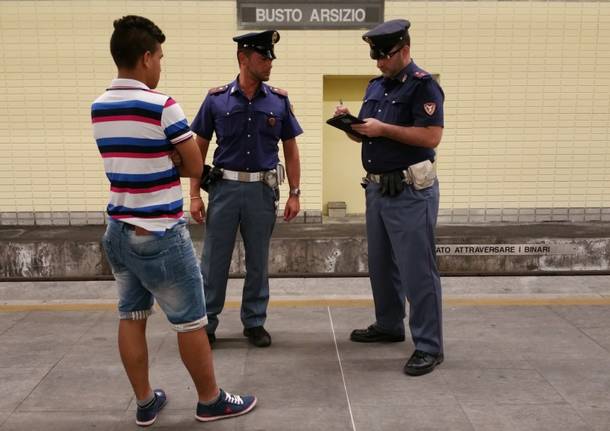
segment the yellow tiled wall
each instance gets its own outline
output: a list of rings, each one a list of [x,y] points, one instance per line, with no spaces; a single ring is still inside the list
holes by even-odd
[[[443,209],[570,207],[610,207],[610,2],[518,1],[386,1],[386,19],[405,17],[411,20],[412,54],[420,66],[438,75],[446,94],[444,139],[438,150]],[[160,91],[170,94],[182,105],[189,119],[193,118],[208,88],[232,80],[237,72],[233,35],[242,32],[236,28],[236,5],[234,1],[0,1],[0,211],[101,211],[105,207],[108,187],[101,161],[92,137],[89,113],[90,104],[116,74],[108,48],[113,19],[126,14],[143,14],[157,23],[167,35]],[[323,209],[323,83],[325,75],[375,75],[377,71],[360,36],[363,30],[282,31],[271,83],[288,90],[305,134],[299,140],[303,170],[303,209]]]

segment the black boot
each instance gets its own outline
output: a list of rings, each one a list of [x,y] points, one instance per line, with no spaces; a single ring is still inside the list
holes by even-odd
[[[398,335],[380,331],[375,325],[371,325],[366,329],[357,329],[353,331],[350,336],[350,340],[356,342],[368,343],[379,342],[401,342],[405,340],[405,335]]]
[[[246,328],[244,329],[243,333],[248,339],[250,343],[257,347],[267,347],[271,345],[271,337],[269,333],[265,330],[263,326],[256,326],[258,327]]]
[[[432,354],[418,350],[415,350],[414,352],[407,362],[404,367],[404,371],[407,375],[416,376],[424,375],[433,371],[435,367],[443,362],[444,358],[443,353]]]

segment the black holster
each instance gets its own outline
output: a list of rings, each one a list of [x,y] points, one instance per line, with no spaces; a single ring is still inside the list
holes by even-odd
[[[275,206],[277,210],[279,204],[280,198],[280,190],[279,185],[274,188],[273,188],[275,196]]]
[[[381,175],[380,182],[381,187],[379,192],[384,196],[393,197],[399,194],[403,191],[405,186],[404,179],[404,175],[402,171],[398,170],[396,171],[388,172]]]
[[[211,185],[222,178],[223,174],[222,169],[205,164],[204,167],[201,180],[200,186],[204,191],[208,192]]]

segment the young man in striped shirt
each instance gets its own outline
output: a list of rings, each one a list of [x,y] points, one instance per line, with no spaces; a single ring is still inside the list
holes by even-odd
[[[181,107],[171,97],[152,91],[159,83],[164,33],[148,19],[137,16],[127,16],[115,21],[110,46],[112,55],[118,69],[118,77],[92,105],[92,119],[94,134],[110,184],[110,199],[107,209],[110,220],[102,242],[118,286],[119,300],[119,349],[122,361],[137,398],[136,423],[141,426],[151,425],[167,401],[166,393],[160,389],[152,390],[149,380],[147,347],[145,333],[147,319],[156,299],[177,334],[180,355],[195,384],[199,399],[195,417],[202,422],[245,414],[256,405],[256,397],[231,395],[216,386],[211,350],[204,328],[207,322],[202,280],[184,217],[180,176],[197,178],[201,176],[203,162]],[[169,157],[176,150],[183,162],[176,168]]]

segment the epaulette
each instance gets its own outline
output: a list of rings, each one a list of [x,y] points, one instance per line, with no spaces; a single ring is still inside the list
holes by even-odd
[[[228,85],[224,85],[224,86],[217,87],[213,87],[209,89],[208,94],[211,95],[218,94],[226,91],[229,87]]]
[[[431,77],[431,75],[429,73],[422,70],[419,70],[415,72],[414,71],[413,75],[415,78],[423,80],[432,78]]]
[[[369,81],[367,85],[367,89],[374,83],[377,81],[378,81],[383,78],[383,75],[379,75],[381,76],[377,76],[369,80]]]
[[[288,97],[288,93],[286,90],[276,87],[269,87],[270,90],[275,93],[284,97]]]

